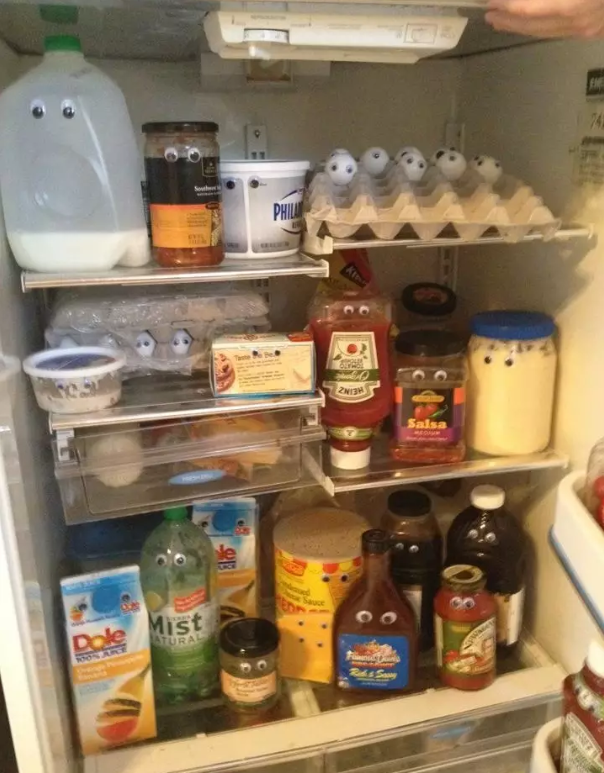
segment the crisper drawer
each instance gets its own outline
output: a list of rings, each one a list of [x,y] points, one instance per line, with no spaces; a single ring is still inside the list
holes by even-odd
[[[320,469],[321,444],[324,434],[319,426],[307,426],[303,413],[298,410],[280,410],[225,417],[218,416],[185,421],[123,426],[114,431],[77,430],[69,442],[68,459],[64,460],[66,450],[55,445],[55,468],[67,523],[77,523],[139,513],[194,499],[246,492],[252,494],[315,483],[315,471]]]

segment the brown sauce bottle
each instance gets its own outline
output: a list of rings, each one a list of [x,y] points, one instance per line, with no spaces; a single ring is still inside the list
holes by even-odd
[[[336,682],[339,688],[350,690],[383,690],[402,692],[411,690],[415,679],[418,637],[415,615],[408,601],[399,594],[390,576],[390,535],[381,529],[373,529],[362,533],[363,573],[351,589],[348,596],[336,613],[334,624],[334,648],[336,663]]]

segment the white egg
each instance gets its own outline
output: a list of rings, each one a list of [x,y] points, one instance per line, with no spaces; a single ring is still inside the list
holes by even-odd
[[[436,161],[436,166],[448,181],[455,181],[462,177],[467,167],[467,162],[464,156],[460,153],[453,150],[448,150],[439,155]]]
[[[341,154],[331,158],[326,165],[326,171],[332,182],[336,185],[342,186],[350,184],[357,172],[358,167],[356,161],[350,154],[346,155]]]
[[[430,162],[432,165],[436,165],[438,160],[445,154],[451,152],[456,152],[455,148],[451,147],[442,146],[435,151],[430,158]]]
[[[419,152],[406,152],[402,157],[398,163],[398,165],[404,172],[407,178],[413,182],[420,182],[426,171],[428,165],[423,155]]]
[[[173,353],[179,356],[183,356],[189,353],[192,342],[192,338],[186,330],[180,329],[174,333],[170,342],[170,347]]]
[[[390,160],[389,155],[386,150],[380,147],[370,147],[364,152],[360,158],[360,163],[369,175],[378,176],[383,173]]]
[[[481,155],[473,158],[470,162],[470,167],[479,173],[487,184],[494,185],[500,178],[503,173],[502,164],[491,156]]]
[[[117,343],[112,334],[105,334],[99,341],[99,346],[109,348],[115,349],[119,348]]]
[[[135,347],[138,354],[143,358],[148,358],[152,357],[156,347],[156,342],[149,332],[145,331],[136,336]]]
[[[417,147],[413,146],[404,146],[399,149],[394,158],[394,159],[398,164],[403,156],[408,153],[413,153],[423,155]]]
[[[335,156],[344,155],[351,155],[347,148],[337,148],[333,150],[332,150],[328,156],[328,160]]]
[[[72,337],[67,335],[62,338],[58,348],[63,349],[71,348],[75,348],[79,346],[79,344]]]

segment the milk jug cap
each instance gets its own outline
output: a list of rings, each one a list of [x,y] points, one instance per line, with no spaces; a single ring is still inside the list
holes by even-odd
[[[82,50],[80,40],[77,36],[71,35],[52,35],[46,37],[44,43],[44,48],[45,52],[81,52]]]
[[[481,485],[474,488],[471,493],[470,498],[471,504],[478,509],[493,510],[501,508],[505,501],[505,492],[499,487],[492,485]]]
[[[586,660],[586,664],[590,671],[600,678],[604,678],[604,647],[598,640],[592,640],[589,646]]]

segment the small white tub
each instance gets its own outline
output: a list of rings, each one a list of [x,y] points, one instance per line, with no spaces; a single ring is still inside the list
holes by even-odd
[[[50,412],[66,414],[93,412],[110,407],[118,402],[121,396],[121,370],[125,364],[125,355],[115,350],[101,347],[83,346],[73,348],[45,350],[32,355],[23,362],[23,369],[30,376],[38,404],[43,409]]]
[[[222,161],[220,166],[222,186],[224,247],[226,258],[259,259],[283,257],[295,254],[299,249],[303,222],[302,211],[306,174],[310,167],[309,161]]]

